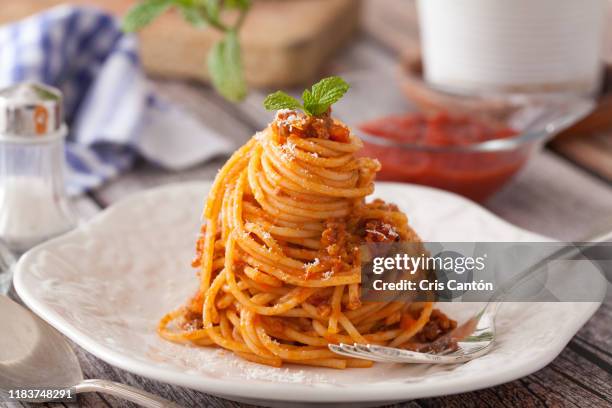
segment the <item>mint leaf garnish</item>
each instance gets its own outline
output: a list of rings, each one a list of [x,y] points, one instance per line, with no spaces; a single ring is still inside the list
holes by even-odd
[[[320,115],[327,111],[329,107],[339,100],[348,90],[350,86],[340,77],[335,76],[326,78],[312,86],[311,90],[305,90],[303,96],[305,110],[314,116]]]
[[[305,89],[302,95],[303,104],[294,98],[281,91],[268,95],[264,101],[264,107],[268,110],[291,109],[300,109],[310,116],[318,116],[324,113],[347,92],[350,87],[342,78],[336,76],[326,78],[313,85],[310,89]]]
[[[291,96],[281,91],[277,91],[267,96],[264,101],[264,107],[268,110],[293,109],[304,109],[302,105],[298,100]]]

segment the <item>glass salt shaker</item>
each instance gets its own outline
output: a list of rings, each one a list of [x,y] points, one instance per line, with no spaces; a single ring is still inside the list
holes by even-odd
[[[14,255],[18,256],[39,243],[72,229],[76,224],[76,216],[66,194],[64,180],[64,140],[68,130],[63,121],[62,95],[58,89],[32,82],[25,82],[0,90],[0,243],[6,246]],[[10,286],[10,272],[0,270],[0,293],[4,293],[8,290],[5,286]]]

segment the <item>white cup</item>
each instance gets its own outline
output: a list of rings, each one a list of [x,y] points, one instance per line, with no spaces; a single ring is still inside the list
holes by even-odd
[[[607,0],[419,0],[418,5],[425,79],[434,87],[457,93],[477,93],[496,92],[519,93],[544,92],[568,92],[580,94],[594,93],[600,85],[603,69],[602,56],[604,31],[608,4]]]

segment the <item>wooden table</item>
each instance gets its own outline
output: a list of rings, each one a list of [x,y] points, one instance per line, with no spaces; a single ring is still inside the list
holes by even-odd
[[[463,394],[417,400],[396,405],[396,407],[547,406],[611,406],[612,398],[612,296],[611,291],[599,310],[551,364],[530,376],[496,387]],[[523,228],[562,240],[577,240],[592,229],[612,222],[612,189],[610,184],[551,151],[545,150],[534,157],[523,172],[509,185],[486,204],[487,208],[501,217]],[[398,52],[417,46],[414,10],[405,2],[394,0],[370,0],[365,3],[363,28],[351,46],[329,63],[325,73],[341,73],[367,72],[391,83],[396,80]],[[206,86],[169,80],[155,80],[159,92],[191,111],[203,121],[239,145],[270,121],[270,113],[264,111],[261,104],[265,92],[253,91],[245,102],[237,106],[227,103]],[[183,172],[170,173],[143,162],[138,163],[133,170],[99,189],[74,200],[83,217],[89,217],[131,193],[151,187],[179,181],[212,179],[226,158],[220,158]],[[163,396],[187,407],[243,407],[247,406],[194,391],[149,380],[111,366],[73,344],[81,363],[85,377],[114,380],[140,387]],[[125,407],[133,405],[106,395],[90,394],[78,398],[82,407]],[[350,124],[358,122],[358,117],[342,117]],[[49,407],[61,407],[65,404],[48,404]]]

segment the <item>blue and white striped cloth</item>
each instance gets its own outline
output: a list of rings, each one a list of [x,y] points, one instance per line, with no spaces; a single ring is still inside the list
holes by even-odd
[[[129,168],[139,155],[166,168],[179,170],[232,150],[232,144],[184,111],[162,100],[153,93],[139,62],[137,38],[122,32],[115,18],[97,9],[71,6],[59,6],[16,23],[0,27],[0,88],[26,80],[36,80],[59,88],[64,93],[66,118],[70,128],[66,151],[68,166],[68,190],[74,194],[96,187]]]

